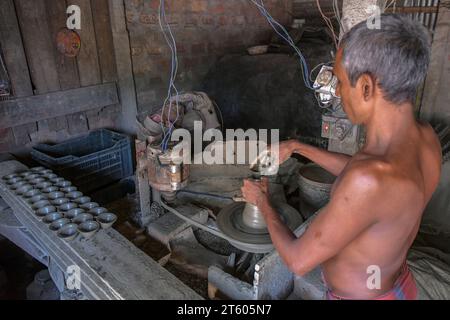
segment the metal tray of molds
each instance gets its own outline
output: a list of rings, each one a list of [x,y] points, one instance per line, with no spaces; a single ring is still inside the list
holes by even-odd
[[[47,224],[49,232],[55,232],[61,238],[68,241],[71,241],[77,238],[92,239],[100,230],[111,228],[117,220],[117,216],[106,209],[101,207],[90,199],[77,190],[77,187],[73,186],[71,182],[55,174],[52,170],[41,167],[37,167],[23,172],[2,177],[2,182],[13,192],[26,203],[33,210],[35,218],[39,220],[42,224]]]

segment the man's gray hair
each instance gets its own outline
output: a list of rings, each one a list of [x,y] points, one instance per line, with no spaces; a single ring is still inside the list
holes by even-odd
[[[384,98],[392,103],[399,104],[410,102],[414,103],[416,98],[418,89],[425,80],[430,61],[431,47],[431,40],[427,30],[419,23],[409,18],[394,14],[381,14],[381,29],[369,29],[365,20],[351,29],[343,38],[341,42],[343,49],[343,63],[351,83],[354,87],[362,74],[370,74],[377,82],[384,94]]]

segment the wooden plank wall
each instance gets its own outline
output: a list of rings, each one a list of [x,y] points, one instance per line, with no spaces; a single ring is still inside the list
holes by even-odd
[[[114,50],[108,0],[0,0],[0,43],[12,85],[14,98],[37,96],[57,97],[54,93],[116,82],[117,78],[116,60]],[[102,105],[78,112],[81,108],[71,108],[69,104],[63,107],[65,110],[49,116],[50,118],[24,124],[16,122],[5,127],[5,120],[0,128],[0,152],[10,151],[43,142],[57,142],[75,135],[83,134],[90,130],[105,127],[113,129],[119,125],[121,106],[117,103],[106,107]],[[69,58],[58,53],[56,45],[56,35],[66,24],[67,16],[66,11],[68,6],[73,4],[81,7],[81,30],[78,30],[82,43],[79,55],[75,58]],[[28,112],[33,113],[32,106]]]
[[[450,23],[450,0],[441,0],[439,10],[434,37],[430,67],[426,81],[421,111],[421,117],[428,121],[450,124],[450,92],[449,88],[450,80]]]
[[[22,42],[18,20],[17,19],[13,0],[0,1],[0,42],[8,69],[13,88],[17,97],[25,97],[33,94],[29,71]]]

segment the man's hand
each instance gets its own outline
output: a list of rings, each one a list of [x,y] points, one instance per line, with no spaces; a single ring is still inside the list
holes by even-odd
[[[271,146],[270,149],[277,158],[279,165],[285,162],[294,154],[298,154],[309,159],[334,175],[339,177],[351,159],[352,157],[347,155],[331,152],[312,146],[308,145],[296,140],[288,140],[279,144]]]
[[[297,150],[299,145],[299,141],[295,140],[288,140],[275,145],[270,146],[271,152],[272,150],[275,155],[278,151],[278,162],[280,165],[287,161]]]
[[[267,178],[263,178],[261,181],[249,180],[244,180],[244,185],[242,188],[242,193],[244,198],[246,202],[250,203],[260,208],[264,206],[265,204],[269,203],[269,186]]]

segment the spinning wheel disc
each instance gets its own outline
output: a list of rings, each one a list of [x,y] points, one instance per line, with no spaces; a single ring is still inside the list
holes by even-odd
[[[246,203],[241,202],[239,203],[235,203],[223,209],[219,214],[217,218],[217,224],[220,230],[229,237],[237,241],[236,242],[230,241],[231,244],[237,248],[248,252],[257,253],[266,253],[273,250],[273,244],[267,229],[253,228],[244,223],[243,214],[246,204]],[[282,219],[291,230],[295,230],[303,221],[303,220],[299,213],[292,207],[284,203],[274,205],[274,207],[281,216]]]

